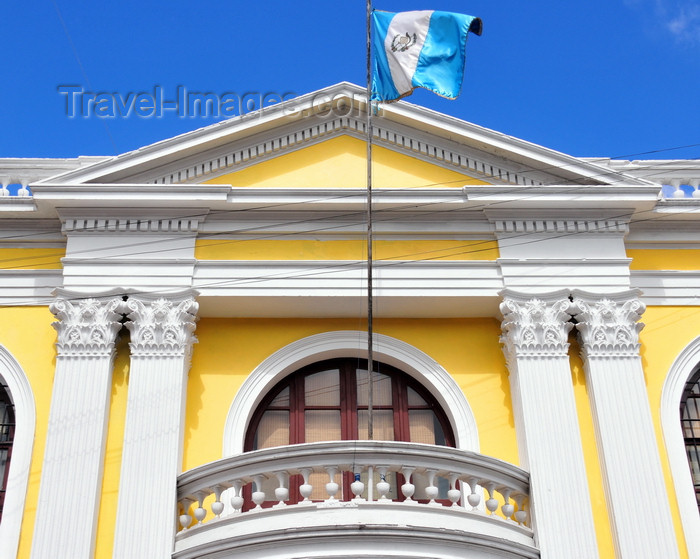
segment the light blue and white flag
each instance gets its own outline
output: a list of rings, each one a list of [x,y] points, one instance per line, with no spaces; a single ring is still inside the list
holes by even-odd
[[[447,98],[454,99],[459,95],[463,79],[467,36],[470,31],[481,36],[482,28],[481,19],[461,14],[439,11],[414,11],[397,13],[373,11],[374,31],[373,41],[374,61],[372,91],[372,101],[391,102],[411,94],[416,87],[423,87]]]

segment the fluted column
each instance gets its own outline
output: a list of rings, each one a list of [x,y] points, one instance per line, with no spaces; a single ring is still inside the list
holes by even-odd
[[[588,387],[593,409],[593,417],[602,464],[607,503],[613,525],[613,534],[617,558],[659,557],[668,558],[678,557],[678,550],[673,528],[640,355],[639,333],[644,326],[639,321],[646,307],[639,299],[637,290],[603,296],[576,290],[573,294],[573,307],[582,343],[582,351]]]
[[[599,556],[596,539],[568,355],[568,334],[572,327],[570,321],[568,291],[564,290],[535,296],[505,290],[502,294],[504,298],[500,308],[504,318],[502,325],[502,340],[509,370],[521,465],[530,471],[533,525],[542,559],[579,558],[593,558]]]
[[[177,476],[181,470],[186,387],[192,344],[197,340],[193,335],[198,307],[192,290],[165,297],[140,295],[129,297],[127,304],[129,321],[126,325],[131,334],[131,357],[118,506],[113,557],[135,559],[170,559],[174,543]]]
[[[122,296],[86,297],[60,289],[57,298],[50,308],[59,321],[52,323],[58,334],[56,364],[32,550],[31,557],[35,559],[88,559],[93,557],[99,500],[101,488],[112,373],[116,338],[120,328]]]

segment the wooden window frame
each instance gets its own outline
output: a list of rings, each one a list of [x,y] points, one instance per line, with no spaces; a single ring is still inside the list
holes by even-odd
[[[269,410],[289,411],[289,444],[305,444],[305,412],[315,410],[340,410],[341,440],[358,440],[358,411],[366,410],[368,406],[358,406],[356,371],[367,370],[367,360],[355,358],[335,358],[317,362],[303,367],[287,376],[273,387],[258,405],[248,425],[245,440],[245,451],[253,451],[257,430],[264,413]],[[433,395],[415,379],[397,368],[374,361],[374,371],[390,377],[392,386],[392,405],[373,405],[374,410],[393,410],[394,441],[410,442],[410,433],[409,412],[415,410],[432,410],[441,427],[444,440],[443,446],[455,447],[455,440],[452,428],[445,413]],[[309,375],[338,368],[339,376],[340,404],[330,406],[306,405],[303,380]],[[289,387],[289,406],[272,406],[271,404],[286,387]],[[291,479],[290,484],[290,503],[298,502],[301,498],[298,493],[299,479]],[[352,473],[346,471],[343,478],[344,500],[350,499],[349,488],[352,481]],[[425,402],[421,405],[409,405],[408,390],[410,386]],[[251,488],[248,484],[243,492],[246,503],[250,503]],[[399,487],[403,482],[403,476],[397,474],[397,483]],[[271,506],[274,502],[269,502],[262,506]]]

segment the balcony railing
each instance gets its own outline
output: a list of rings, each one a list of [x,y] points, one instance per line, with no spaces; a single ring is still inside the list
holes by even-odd
[[[538,557],[529,523],[529,476],[525,471],[502,461],[475,453],[446,447],[409,443],[374,441],[344,441],[303,444],[259,450],[213,462],[184,473],[178,479],[179,523],[174,558],[207,557],[211,554],[234,550],[243,557],[247,541],[260,552],[260,545],[290,545],[304,533],[304,556],[316,556],[308,550],[314,536],[327,538],[330,530],[361,529],[365,537],[352,537],[354,546],[378,530],[403,531],[410,525],[410,536],[422,535],[415,545],[420,546],[440,535],[441,541],[452,538],[486,551],[484,557],[505,557]],[[400,534],[402,541],[411,541],[407,532]],[[433,550],[433,557],[441,554]]]

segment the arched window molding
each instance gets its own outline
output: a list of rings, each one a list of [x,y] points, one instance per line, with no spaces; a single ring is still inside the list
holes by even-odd
[[[0,376],[7,387],[14,405],[16,427],[2,520],[0,524],[0,559],[16,559],[31,463],[36,420],[36,410],[33,394],[29,383],[22,369],[7,349],[0,345]]]
[[[243,453],[247,425],[253,413],[264,396],[284,377],[302,367],[317,361],[339,357],[366,357],[367,333],[358,331],[334,331],[310,336],[294,342],[277,351],[263,361],[246,379],[233,400],[226,421],[223,445],[223,457]],[[464,450],[479,451],[479,444],[476,422],[471,409],[463,393],[452,377],[434,360],[418,349],[398,339],[375,333],[373,347],[374,359],[395,367],[415,378],[435,397],[445,412],[453,428],[456,447]]]
[[[700,335],[681,351],[671,367],[663,386],[661,398],[661,422],[684,533],[690,557],[700,557],[700,517],[689,467],[681,425],[679,408],[685,384],[700,362]]]

